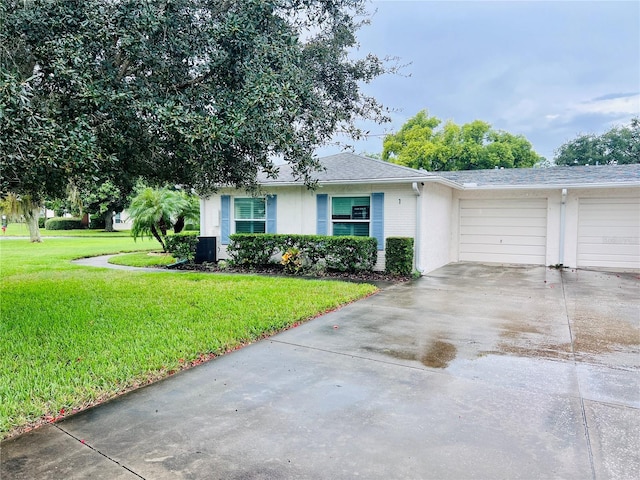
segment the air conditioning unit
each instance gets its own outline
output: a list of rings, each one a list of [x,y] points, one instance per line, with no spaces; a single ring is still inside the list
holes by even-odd
[[[196,249],[195,263],[200,264],[207,262],[217,262],[217,242],[216,237],[209,237],[200,236],[198,239],[198,243]]]

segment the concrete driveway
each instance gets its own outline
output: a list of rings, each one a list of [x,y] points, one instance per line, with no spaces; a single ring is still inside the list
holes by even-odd
[[[210,479],[385,478],[437,479],[506,478],[631,479],[640,477],[640,324],[640,280],[638,275],[547,269],[543,267],[502,267],[455,263],[412,283],[393,286],[373,296],[301,326],[88,411],[1,444],[1,478]]]

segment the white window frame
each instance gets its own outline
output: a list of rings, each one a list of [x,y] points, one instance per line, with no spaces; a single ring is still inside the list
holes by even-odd
[[[260,233],[266,233],[267,221],[267,212],[266,214],[267,202],[266,197],[248,197],[233,197],[232,200],[233,200],[232,204],[233,214],[232,221],[234,232],[232,233],[237,233],[237,222],[262,222],[264,226],[263,232],[257,232]],[[264,218],[236,218],[236,200],[246,200],[244,199],[255,200],[262,200],[264,204]],[[254,213],[252,207],[252,216]],[[239,233],[245,233],[244,231]]]
[[[371,228],[372,214],[371,207],[372,202],[370,194],[352,194],[348,195],[332,195],[329,199],[329,219],[331,227],[331,236],[344,236],[342,235],[336,235],[334,231],[334,225],[337,223],[353,224],[360,223],[369,225],[367,229],[368,233],[363,236],[371,236]],[[368,204],[369,212],[368,219],[355,219],[351,218],[347,219],[333,219],[333,202],[334,198],[369,198],[369,206]]]

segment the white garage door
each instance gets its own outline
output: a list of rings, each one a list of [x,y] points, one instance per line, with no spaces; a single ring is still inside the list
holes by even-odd
[[[547,199],[501,199],[499,200],[460,200],[460,227],[459,256],[461,261],[470,261],[545,265],[546,258]]]
[[[633,198],[579,198],[577,266],[582,267],[609,267],[629,269],[640,269],[640,197]]]

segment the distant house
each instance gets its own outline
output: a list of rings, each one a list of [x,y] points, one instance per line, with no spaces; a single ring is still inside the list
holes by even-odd
[[[201,199],[201,236],[217,237],[218,258],[227,258],[226,249],[232,233],[251,232],[373,236],[378,240],[378,270],[384,269],[385,239],[390,236],[414,237],[416,269],[425,273],[452,262],[465,261],[516,264],[552,265],[562,264],[569,267],[594,267],[640,270],[640,165],[597,166],[438,172],[420,171],[353,154],[344,153],[320,159],[325,170],[316,174],[318,189],[311,191],[294,178],[288,166],[282,166],[277,179],[260,179],[264,197],[252,197],[239,190],[223,188],[216,195]]]
[[[113,226],[114,230],[131,230],[133,226],[133,222],[129,215],[127,209],[120,212],[116,212],[113,218]]]

